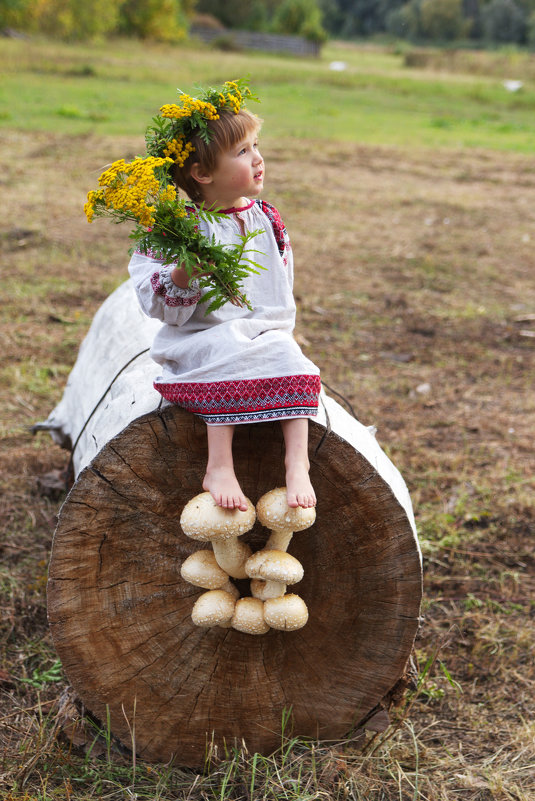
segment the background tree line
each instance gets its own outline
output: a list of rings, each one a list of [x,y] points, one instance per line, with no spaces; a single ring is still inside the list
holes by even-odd
[[[441,43],[462,40],[485,44],[510,43],[535,46],[535,0],[0,0],[0,29],[10,28],[29,33],[41,33],[65,39],[83,39],[122,35],[168,41],[176,41],[186,38],[194,14],[211,15],[226,27],[301,35],[321,43],[328,37],[349,38],[363,38],[384,34],[414,42],[434,42]]]
[[[482,43],[498,43],[535,44],[535,0],[321,0],[324,14],[324,23],[330,34],[344,37],[367,36],[384,33],[412,41],[424,41],[445,42],[459,40],[469,40]]]

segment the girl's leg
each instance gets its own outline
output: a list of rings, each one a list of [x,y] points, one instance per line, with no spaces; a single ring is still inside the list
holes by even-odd
[[[232,444],[234,429],[234,425],[213,426],[207,425],[208,447],[208,460],[205,477],[202,485],[204,490],[209,491],[218,505],[225,508],[232,509],[237,508],[243,511],[247,510],[246,498],[239,484],[234,471],[232,448]]]
[[[286,451],[285,462],[286,472],[287,502],[290,507],[297,507],[308,508],[316,505],[316,496],[309,477],[308,440],[308,418],[293,418],[281,421]]]

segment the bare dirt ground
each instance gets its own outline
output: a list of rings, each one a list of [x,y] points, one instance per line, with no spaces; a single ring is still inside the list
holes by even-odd
[[[377,426],[379,442],[402,472],[411,492],[424,552],[425,580],[424,622],[416,645],[421,664],[438,651],[438,656],[410,716],[418,751],[400,741],[398,763],[408,777],[417,775],[422,799],[535,799],[535,675],[533,633],[535,587],[533,547],[535,282],[535,163],[529,157],[472,151],[418,152],[297,141],[264,142],[268,174],[266,198],[278,206],[291,233],[296,260],[297,336],[306,353],[320,366],[326,386],[349,402],[363,423]],[[1,367],[2,439],[0,459],[3,568],[1,575],[4,649],[0,671],[1,742],[30,782],[37,769],[28,750],[44,709],[53,712],[63,682],[39,682],[39,673],[55,664],[46,624],[45,598],[46,566],[56,517],[63,495],[45,476],[65,468],[68,456],[43,433],[33,437],[26,427],[46,417],[60,397],[84,333],[100,303],[126,276],[128,233],[101,221],[88,226],[80,210],[104,163],[142,150],[141,141],[6,133],[1,146],[2,219],[0,225],[2,265]],[[12,763],[6,755],[6,790],[12,789]],[[399,798],[398,790],[385,784],[381,798]],[[414,798],[408,778],[402,797]],[[332,777],[333,789],[347,766]]]

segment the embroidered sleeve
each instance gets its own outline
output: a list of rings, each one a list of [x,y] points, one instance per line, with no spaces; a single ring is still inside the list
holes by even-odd
[[[167,324],[180,326],[187,322],[196,311],[197,305],[201,298],[201,293],[198,282],[193,281],[191,286],[186,289],[180,289],[171,279],[170,274],[175,265],[164,265],[159,258],[135,251],[130,261],[128,269],[141,307],[144,313],[151,317],[156,318]]]
[[[291,249],[291,244],[287,230],[277,209],[266,201],[260,200],[255,201],[259,204],[261,209],[267,217],[271,224],[277,245],[285,266],[289,265],[288,264],[289,253]]]
[[[189,288],[183,289],[177,286],[171,279],[170,274],[174,267],[174,265],[163,267],[158,271],[154,272],[151,277],[151,283],[154,293],[162,297],[167,306],[189,306],[197,304],[201,296],[198,281],[194,280]]]

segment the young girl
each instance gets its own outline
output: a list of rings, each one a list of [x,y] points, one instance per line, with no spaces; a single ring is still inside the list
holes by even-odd
[[[158,258],[135,252],[128,267],[144,312],[165,322],[152,343],[151,357],[162,366],[162,375],[156,379],[155,388],[167,399],[202,417],[207,422],[208,460],[203,486],[223,508],[246,510],[246,499],[234,471],[232,448],[234,425],[245,423],[280,419],[284,436],[287,500],[290,507],[312,507],[317,500],[309,478],[308,443],[308,417],[316,415],[320,388],[319,369],[303,355],[292,335],[295,322],[292,252],[286,230],[276,209],[258,198],[264,186],[265,166],[257,144],[261,120],[243,107],[242,94],[237,92],[240,102],[229,109],[227,102],[217,109],[217,118],[208,120],[201,131],[194,131],[189,143],[183,135],[172,172],[175,182],[196,203],[203,203],[205,208],[225,212],[213,222],[198,220],[202,234],[223,244],[238,244],[240,235],[260,230],[248,247],[255,250],[251,257],[265,269],[247,276],[242,285],[253,311],[233,301],[206,315],[206,306],[198,303],[201,293],[194,277],[192,281],[181,264],[165,266]],[[204,101],[186,97],[179,118],[191,120],[187,110]]]

